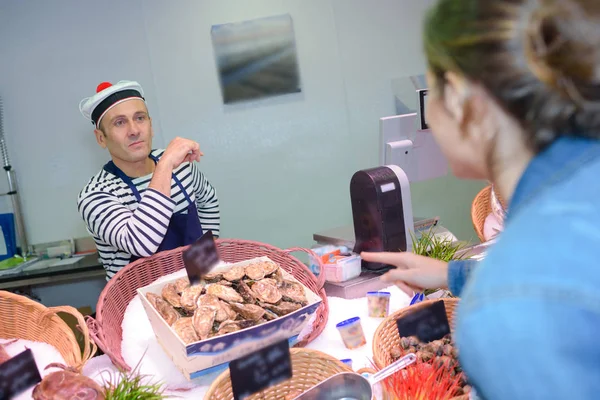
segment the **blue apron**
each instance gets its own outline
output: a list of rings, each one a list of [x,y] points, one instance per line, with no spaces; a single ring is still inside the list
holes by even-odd
[[[179,179],[173,173],[172,178],[177,184],[188,203],[187,214],[182,211],[178,213],[173,213],[165,235],[157,250],[157,253],[163,251],[173,249],[193,243],[202,236],[203,230],[198,215],[197,209],[195,204],[190,198]],[[139,203],[141,199],[139,192],[130,178],[111,161],[104,166],[104,170],[117,176],[125,182],[131,190]],[[158,158],[151,154],[148,156],[157,164]],[[131,254],[130,263],[140,258]]]

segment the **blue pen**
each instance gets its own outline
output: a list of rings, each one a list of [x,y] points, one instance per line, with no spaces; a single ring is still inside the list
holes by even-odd
[[[413,297],[410,303],[410,305],[413,305],[422,301],[423,301],[424,297],[424,293],[420,292],[422,293],[416,293]]]

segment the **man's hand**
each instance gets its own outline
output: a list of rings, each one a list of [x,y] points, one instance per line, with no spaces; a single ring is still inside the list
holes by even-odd
[[[149,187],[169,197],[171,196],[171,179],[173,170],[185,162],[199,161],[203,154],[200,150],[199,144],[188,139],[177,137],[170,142],[167,148],[161,157],[156,167],[151,181]]]
[[[173,170],[180,166],[184,162],[200,161],[200,157],[204,154],[200,151],[200,147],[198,143],[188,139],[177,137],[171,141],[160,159],[159,163],[164,163],[169,169]]]

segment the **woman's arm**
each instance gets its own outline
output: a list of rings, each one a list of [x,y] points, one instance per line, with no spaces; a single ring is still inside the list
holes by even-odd
[[[460,295],[464,286],[468,280],[470,275],[477,265],[478,260],[467,259],[465,260],[458,260],[452,261],[448,263],[448,288],[455,296],[460,297]]]

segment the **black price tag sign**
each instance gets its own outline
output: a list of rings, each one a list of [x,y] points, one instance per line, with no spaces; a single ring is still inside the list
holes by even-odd
[[[190,283],[193,285],[198,283],[201,279],[206,274],[219,263],[220,260],[212,232],[211,231],[207,231],[182,254],[184,265],[186,269]]]
[[[278,384],[292,377],[292,370],[291,359],[288,340],[284,340],[280,342],[262,349],[256,352],[238,359],[230,362],[229,366],[233,392],[234,400],[242,400],[264,389]]]
[[[31,350],[28,349],[0,365],[0,400],[10,399],[16,396],[35,385],[41,381],[41,377]]]
[[[444,301],[436,301],[436,302],[412,312],[396,321],[398,330],[401,337],[415,336],[421,341],[425,343],[440,339],[450,333],[450,328],[446,312]]]

